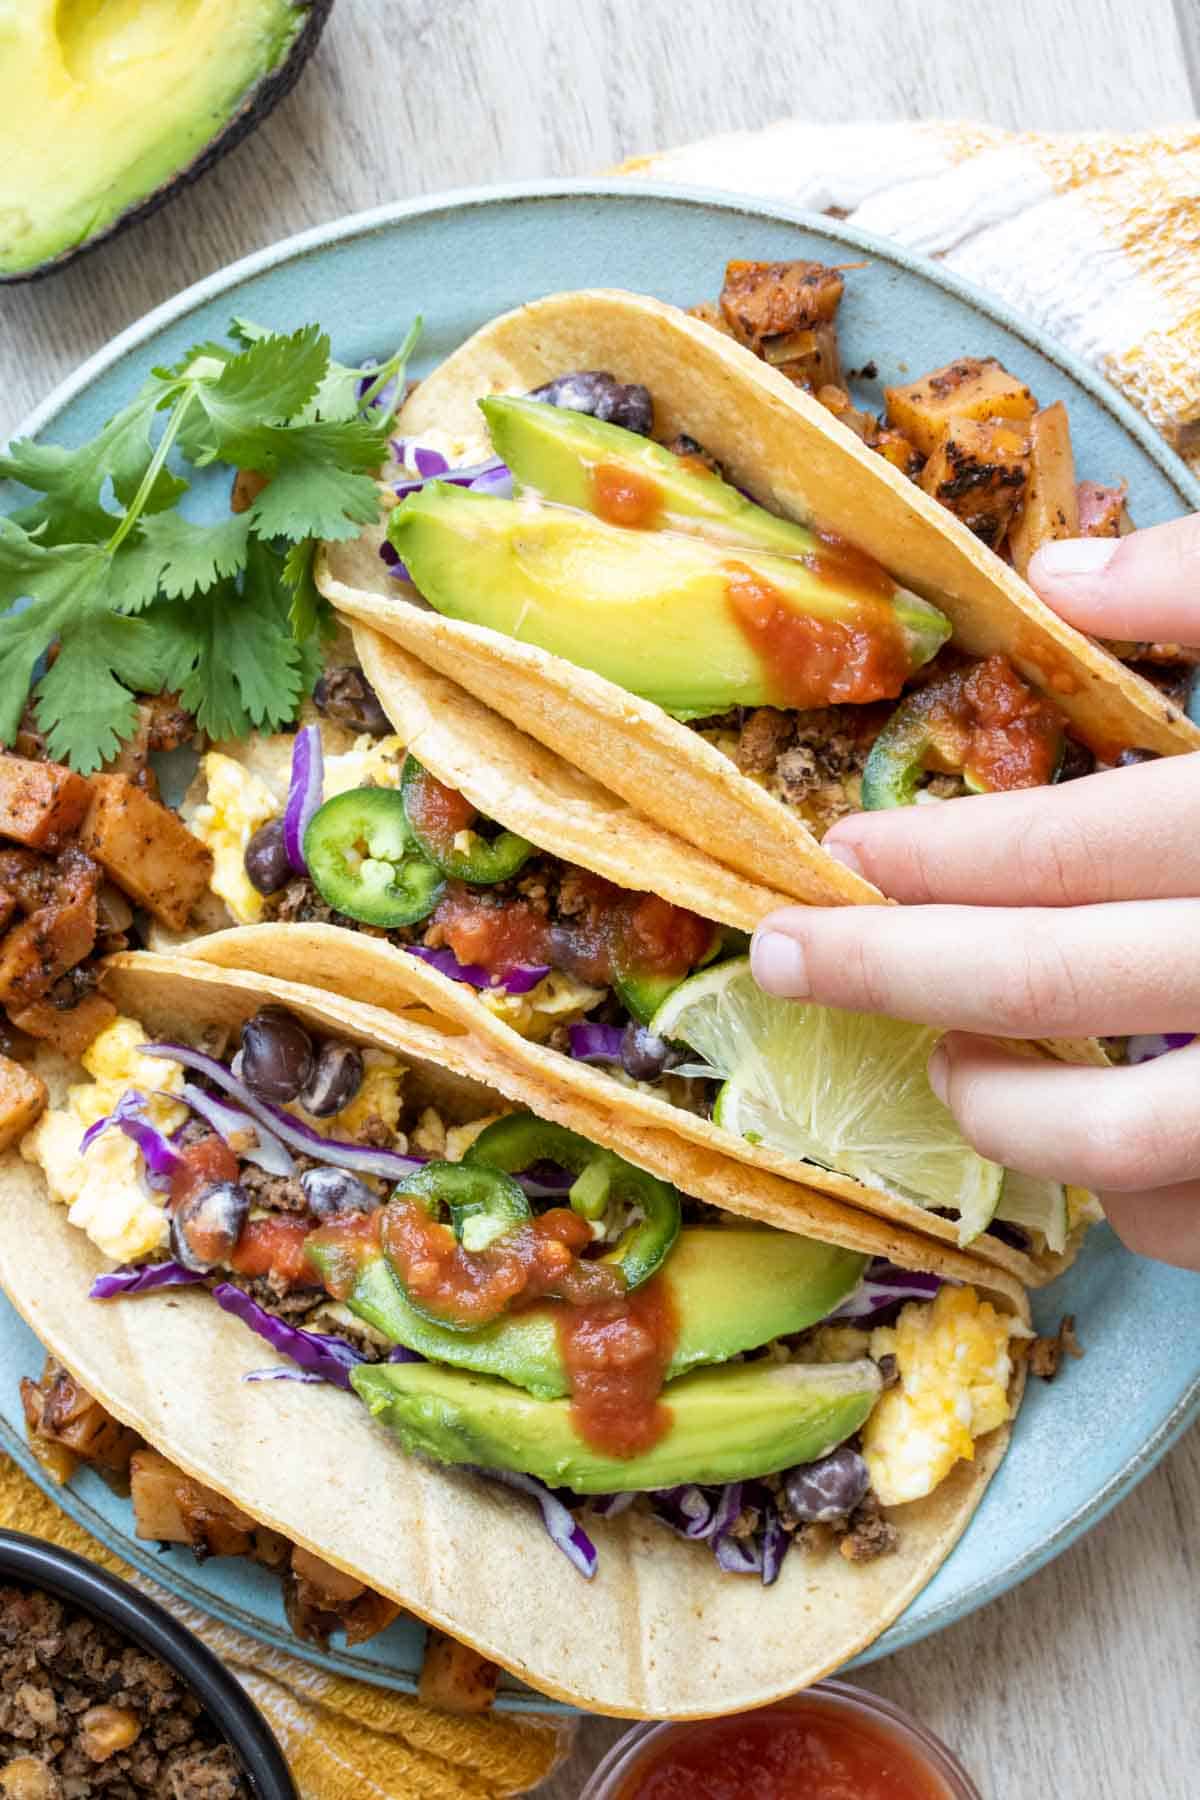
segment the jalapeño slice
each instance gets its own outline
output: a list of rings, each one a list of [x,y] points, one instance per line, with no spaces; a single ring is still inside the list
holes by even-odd
[[[424,854],[408,830],[401,794],[386,788],[350,789],[326,801],[313,816],[304,835],[304,856],[313,882],[325,902],[348,917],[379,927],[405,926],[427,917],[445,889],[442,873]]]
[[[487,1126],[467,1152],[462,1166],[486,1165],[513,1174],[546,1162],[559,1165],[576,1178],[568,1194],[573,1209],[592,1222],[603,1221],[607,1234],[617,1238],[605,1259],[620,1269],[629,1290],[643,1284],[658,1270],[674,1244],[680,1228],[680,1198],[676,1188],[566,1128],[527,1114],[510,1114]]]
[[[508,829],[492,838],[485,837],[476,829],[480,816],[464,796],[438,781],[411,755],[407,756],[400,785],[409,831],[424,854],[444,875],[474,885],[494,885],[516,874],[534,851],[533,844]]]

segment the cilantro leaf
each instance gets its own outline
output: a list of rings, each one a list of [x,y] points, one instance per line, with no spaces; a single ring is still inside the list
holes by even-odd
[[[117,753],[121,743],[135,729],[137,693],[158,693],[162,684],[162,651],[156,632],[143,620],[126,617],[97,604],[73,621],[72,629],[62,637],[56,659],[35,688],[37,718],[52,758],[69,761],[80,773],[89,773]]]
[[[232,514],[211,527],[197,524],[174,511],[142,519],[137,536],[123,545],[116,558],[113,585],[115,604],[125,613],[141,611],[160,594],[182,600],[238,572],[245,564],[251,523],[248,514]]]
[[[102,551],[94,547],[45,547],[30,539],[8,520],[0,517],[0,597],[10,603],[0,617],[0,742],[11,744],[17,732],[36,665],[58,635],[104,592],[108,569]]]
[[[330,353],[329,337],[314,325],[287,336],[272,336],[258,340],[229,360],[214,379],[196,378],[193,384],[194,404],[179,433],[180,447],[201,467],[218,457],[239,467],[271,468],[236,453],[237,445],[256,445],[272,423],[293,417],[309,403],[327,370]],[[287,426],[276,425],[286,435]]]
[[[315,584],[313,571],[317,545],[310,537],[292,545],[285,558],[282,571],[282,580],[291,593],[289,624],[296,641],[302,642],[314,634],[328,608]]]
[[[42,542],[52,544],[106,541],[120,518],[102,503],[109,481],[120,504],[128,505],[149,467],[154,452],[150,432],[153,413],[140,398],[119,412],[92,441],[75,449],[23,439],[15,441],[0,459],[0,478],[15,481],[45,496],[43,500],[21,510],[19,521],[28,532],[38,531]],[[145,510],[156,511],[173,504],[188,485],[164,467],[156,479]]]
[[[334,541],[356,536],[362,526],[377,521],[380,510],[379,490],[371,473],[383,462],[387,450],[381,433],[362,419],[339,422],[320,422],[287,428],[261,428],[269,437],[269,452],[274,462],[270,482],[256,498],[249,512],[256,532],[263,537],[283,537],[295,542],[310,536]]]

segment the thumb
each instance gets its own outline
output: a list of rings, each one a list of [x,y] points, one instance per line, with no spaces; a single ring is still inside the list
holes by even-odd
[[[1029,580],[1044,601],[1075,627],[1101,637],[1200,645],[1200,515],[1193,515],[1117,538],[1086,538],[1052,541],[1042,546],[1030,563]]]

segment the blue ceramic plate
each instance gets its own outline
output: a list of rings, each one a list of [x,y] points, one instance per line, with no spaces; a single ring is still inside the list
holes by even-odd
[[[549,184],[467,193],[394,207],[321,228],[247,260],[191,289],[125,332],[51,396],[24,428],[70,443],[87,438],[132,393],[150,364],[174,362],[194,341],[222,334],[235,312],[284,330],[318,319],[330,329],[338,355],[353,361],[391,350],[419,310],[427,323],[416,371],[431,367],[488,318],[526,299],[560,289],[613,283],[685,304],[717,291],[725,261],[733,256],[869,262],[850,281],[838,322],[849,367],[875,363],[878,377],[858,390],[865,404],[879,406],[881,386],[968,353],[996,355],[1044,399],[1065,399],[1081,477],[1128,480],[1132,513],[1144,525],[1200,506],[1200,487],[1139,416],[1090,371],[990,301],[930,265],[847,228],[776,205],[640,183]],[[1128,1257],[1106,1229],[1094,1232],[1080,1263],[1034,1307],[1039,1327],[1053,1329],[1064,1310],[1076,1313],[1086,1354],[1051,1387],[1032,1382],[1010,1453],[969,1531],[937,1577],[869,1654],[884,1655],[951,1623],[1039,1568],[1134,1487],[1200,1410],[1200,1320],[1196,1278]],[[130,1537],[129,1507],[86,1471],[58,1501],[112,1548],[176,1593],[258,1637],[334,1670],[412,1692],[424,1633],[404,1623],[357,1651],[320,1654],[291,1639],[272,1577],[237,1563],[196,1564],[184,1551],[160,1553]],[[40,1470],[24,1450],[17,1382],[40,1366],[40,1347],[13,1313],[0,1310],[0,1441],[40,1481]],[[547,1704],[514,1687],[500,1703],[515,1708]]]

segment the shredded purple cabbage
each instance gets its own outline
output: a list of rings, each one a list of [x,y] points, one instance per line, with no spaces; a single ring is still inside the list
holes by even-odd
[[[568,1034],[570,1055],[572,1059],[590,1063],[621,1063],[624,1032],[621,1026],[583,1021],[570,1026]]]
[[[405,949],[449,978],[482,989],[503,987],[508,993],[518,995],[528,992],[550,972],[550,965],[515,965],[496,975],[479,965],[462,963],[449,947],[433,948],[423,945],[405,945]]]
[[[246,1372],[241,1379],[246,1383],[275,1382],[279,1381],[312,1385],[325,1385],[326,1377],[309,1369],[282,1367],[272,1367]]]
[[[652,1492],[646,1496],[657,1519],[683,1538],[708,1544],[720,1568],[728,1574],[759,1574],[764,1585],[770,1585],[777,1579],[792,1538],[784,1529],[773,1492],[763,1484],[734,1481],[719,1487],[690,1484]],[[753,1514],[752,1529],[733,1535],[733,1528],[748,1508]]]
[[[594,1544],[566,1505],[541,1481],[529,1474],[499,1469],[468,1466],[474,1474],[531,1496],[539,1505],[544,1526],[553,1543],[586,1578],[591,1579],[596,1572],[598,1557]]]
[[[163,1263],[121,1268],[96,1277],[89,1291],[89,1298],[99,1300],[118,1298],[163,1288],[200,1284],[205,1278],[203,1274],[187,1269],[182,1263],[172,1260]]]
[[[284,843],[289,862],[297,874],[308,874],[303,849],[304,836],[310,820],[321,805],[324,773],[322,740],[319,725],[311,724],[298,730],[294,741],[288,797],[284,814]]]
[[[399,1182],[424,1164],[425,1159],[329,1138],[275,1105],[260,1099],[219,1060],[182,1044],[158,1043],[139,1046],[143,1054],[174,1060],[202,1075],[231,1096],[256,1120],[266,1125],[288,1147],[315,1159],[360,1174],[371,1174]]]
[[[863,1322],[872,1320],[907,1300],[932,1298],[943,1284],[943,1278],[931,1273],[903,1269],[881,1258],[875,1258],[868,1266],[857,1288],[840,1306],[828,1315],[828,1322]]]
[[[234,1315],[281,1354],[287,1356],[300,1368],[315,1374],[328,1383],[350,1390],[350,1371],[365,1360],[363,1354],[346,1341],[330,1334],[312,1332],[290,1324],[270,1313],[234,1284],[222,1281],[212,1289],[213,1298],[222,1309]]]
[[[1185,1047],[1195,1041],[1195,1034],[1182,1032],[1159,1034],[1141,1034],[1132,1036],[1127,1040],[1126,1059],[1129,1064],[1135,1065],[1154,1059],[1163,1054]]]
[[[289,1176],[294,1172],[295,1163],[287,1147],[262,1124],[240,1108],[231,1105],[191,1083],[184,1083],[179,1098],[208,1123],[241,1160],[249,1162],[274,1175]]]
[[[180,1166],[181,1158],[166,1136],[144,1116],[148,1098],[141,1091],[132,1088],[123,1093],[112,1111],[88,1127],[81,1140],[79,1153],[84,1154],[102,1133],[113,1127],[118,1128],[136,1144],[144,1159],[148,1173],[157,1185],[165,1185]]]

